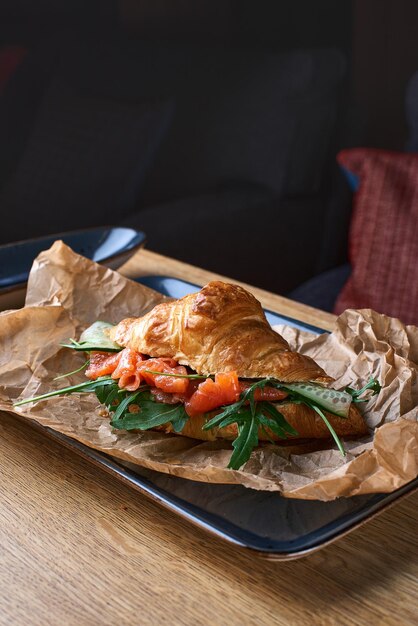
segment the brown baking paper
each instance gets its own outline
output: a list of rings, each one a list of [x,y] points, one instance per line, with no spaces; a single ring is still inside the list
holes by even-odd
[[[111,429],[108,418],[102,417],[95,394],[80,394],[58,397],[13,409],[13,401],[40,394],[84,380],[82,373],[54,381],[56,375],[74,370],[84,362],[86,356],[58,346],[60,342],[71,337],[78,337],[82,330],[98,319],[116,323],[125,317],[142,315],[164,298],[159,294],[76,254],[62,242],[56,241],[50,250],[41,253],[35,261],[29,279],[26,304],[23,309],[0,313],[0,409],[20,414],[113,456],[150,469],[204,482],[241,484],[254,489],[276,491],[292,498],[327,500],[342,496],[391,491],[414,479],[418,472],[418,329],[370,310],[348,310],[338,318],[334,332],[317,336],[288,327],[279,328],[294,348],[311,356],[335,379],[337,389],[347,385],[359,388],[372,376],[378,378],[383,387],[379,395],[364,406],[364,414],[371,431],[370,435],[359,440],[344,441],[348,456],[344,459],[335,447],[327,441],[328,450],[306,447],[264,445],[253,452],[252,457],[240,472],[226,469],[232,448],[228,441],[201,442],[184,437],[156,432],[131,433]]]

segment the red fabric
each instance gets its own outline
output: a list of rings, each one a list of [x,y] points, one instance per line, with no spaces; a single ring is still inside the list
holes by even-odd
[[[418,325],[418,155],[360,148],[341,151],[337,157],[339,164],[360,177],[360,186],[354,197],[354,205],[349,238],[349,245],[352,273],[337,300],[334,311],[340,313],[347,308],[370,308],[400,319],[405,323]]]
[[[0,50],[0,94],[1,94],[9,79],[26,55],[26,49],[16,46],[10,46]]]

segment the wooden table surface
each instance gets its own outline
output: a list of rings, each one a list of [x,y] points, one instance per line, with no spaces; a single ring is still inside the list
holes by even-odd
[[[418,592],[417,525],[418,493],[413,494],[339,541],[308,557],[291,562],[268,562],[229,546],[197,529],[36,431],[3,413],[0,419],[0,624],[13,626],[26,625],[170,625],[315,624],[325,625],[378,624],[417,624]],[[212,273],[197,269],[144,250],[136,254],[122,270],[127,275],[162,274],[175,276],[203,284],[214,277]],[[334,316],[289,301],[256,289],[252,289],[266,307],[330,329]]]

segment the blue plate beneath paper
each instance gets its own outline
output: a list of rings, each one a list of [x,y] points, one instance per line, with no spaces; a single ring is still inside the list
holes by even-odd
[[[113,269],[120,267],[145,241],[145,234],[129,228],[113,227],[102,227],[61,233],[0,246],[0,291],[19,288],[26,283],[33,261],[41,251],[49,249],[54,242],[61,239],[76,252],[96,262],[105,264]]]
[[[252,490],[239,485],[221,485],[196,482],[122,463],[52,430],[39,426],[41,430],[114,475],[133,488],[157,501],[162,505],[198,526],[239,547],[249,549],[266,558],[278,560],[295,559],[318,550],[359,526],[404,496],[418,488],[418,478],[391,494],[376,494],[345,498],[327,502],[287,499],[276,493]],[[169,277],[142,277],[138,281],[169,296],[177,298],[200,289],[196,285]],[[289,325],[320,333],[325,330],[270,312],[266,312],[271,324],[285,323]]]

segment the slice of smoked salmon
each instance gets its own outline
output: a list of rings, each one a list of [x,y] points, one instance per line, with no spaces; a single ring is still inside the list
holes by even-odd
[[[112,378],[119,381],[118,382],[119,387],[131,391],[135,391],[141,385],[142,379],[139,370],[139,366],[144,360],[142,355],[135,350],[126,347],[121,353],[121,356],[118,365],[112,374]]]
[[[193,417],[212,410],[226,404],[230,404],[238,401],[240,393],[240,388],[236,372],[229,372],[215,375],[215,380],[208,378],[204,382],[200,383],[197,389],[185,404],[186,411],[190,417]]]
[[[123,351],[121,352],[113,353],[109,354],[109,352],[90,352],[90,363],[85,373],[88,378],[94,380],[102,376],[108,375],[113,373],[117,367]]]
[[[151,358],[142,362],[138,369],[145,381],[150,385],[152,385],[165,392],[179,394],[187,394],[189,383],[189,379],[176,377],[179,375],[183,376],[187,375],[187,371],[185,367],[177,364],[175,360],[167,358]],[[161,376],[150,372],[162,372]]]

